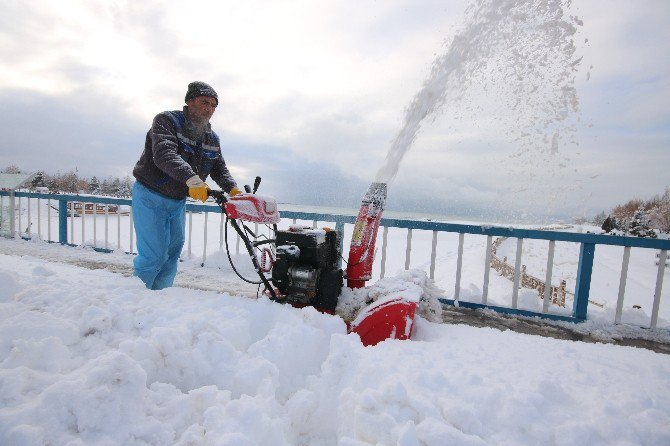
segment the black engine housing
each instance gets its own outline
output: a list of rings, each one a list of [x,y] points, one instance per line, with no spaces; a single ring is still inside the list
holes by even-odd
[[[338,266],[340,254],[339,249],[339,238],[337,231],[294,227],[289,230],[277,230],[276,235],[276,260],[272,270],[272,282],[282,294],[281,299],[291,304],[304,305],[310,305],[325,311],[334,312],[343,284],[343,272]]]

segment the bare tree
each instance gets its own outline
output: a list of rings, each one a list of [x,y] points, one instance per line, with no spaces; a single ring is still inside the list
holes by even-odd
[[[670,233],[670,187],[666,187],[663,195],[654,197],[654,199],[650,200],[651,204],[648,214],[651,226],[665,233]]]
[[[13,164],[11,164],[2,170],[0,173],[17,174],[22,173],[20,169],[17,165]]]

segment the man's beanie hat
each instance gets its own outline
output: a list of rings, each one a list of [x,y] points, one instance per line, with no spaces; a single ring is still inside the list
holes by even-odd
[[[203,82],[197,81],[189,83],[187,92],[185,98],[185,102],[186,102],[199,96],[205,96],[214,98],[218,102],[218,96],[214,89],[209,85]]]

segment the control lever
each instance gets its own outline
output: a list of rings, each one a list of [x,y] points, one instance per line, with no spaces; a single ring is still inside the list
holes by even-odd
[[[208,196],[215,198],[216,202],[220,205],[228,201],[223,192],[224,191],[218,190],[214,190],[210,189],[209,191],[208,189]]]
[[[256,176],[254,183],[253,191],[254,195],[258,189],[259,186],[261,182],[261,178],[260,176]]]

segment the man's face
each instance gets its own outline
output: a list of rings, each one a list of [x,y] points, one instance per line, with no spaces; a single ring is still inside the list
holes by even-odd
[[[195,122],[201,124],[207,123],[213,114],[217,106],[217,100],[211,97],[205,96],[198,96],[188,101],[187,104],[190,118]]]

